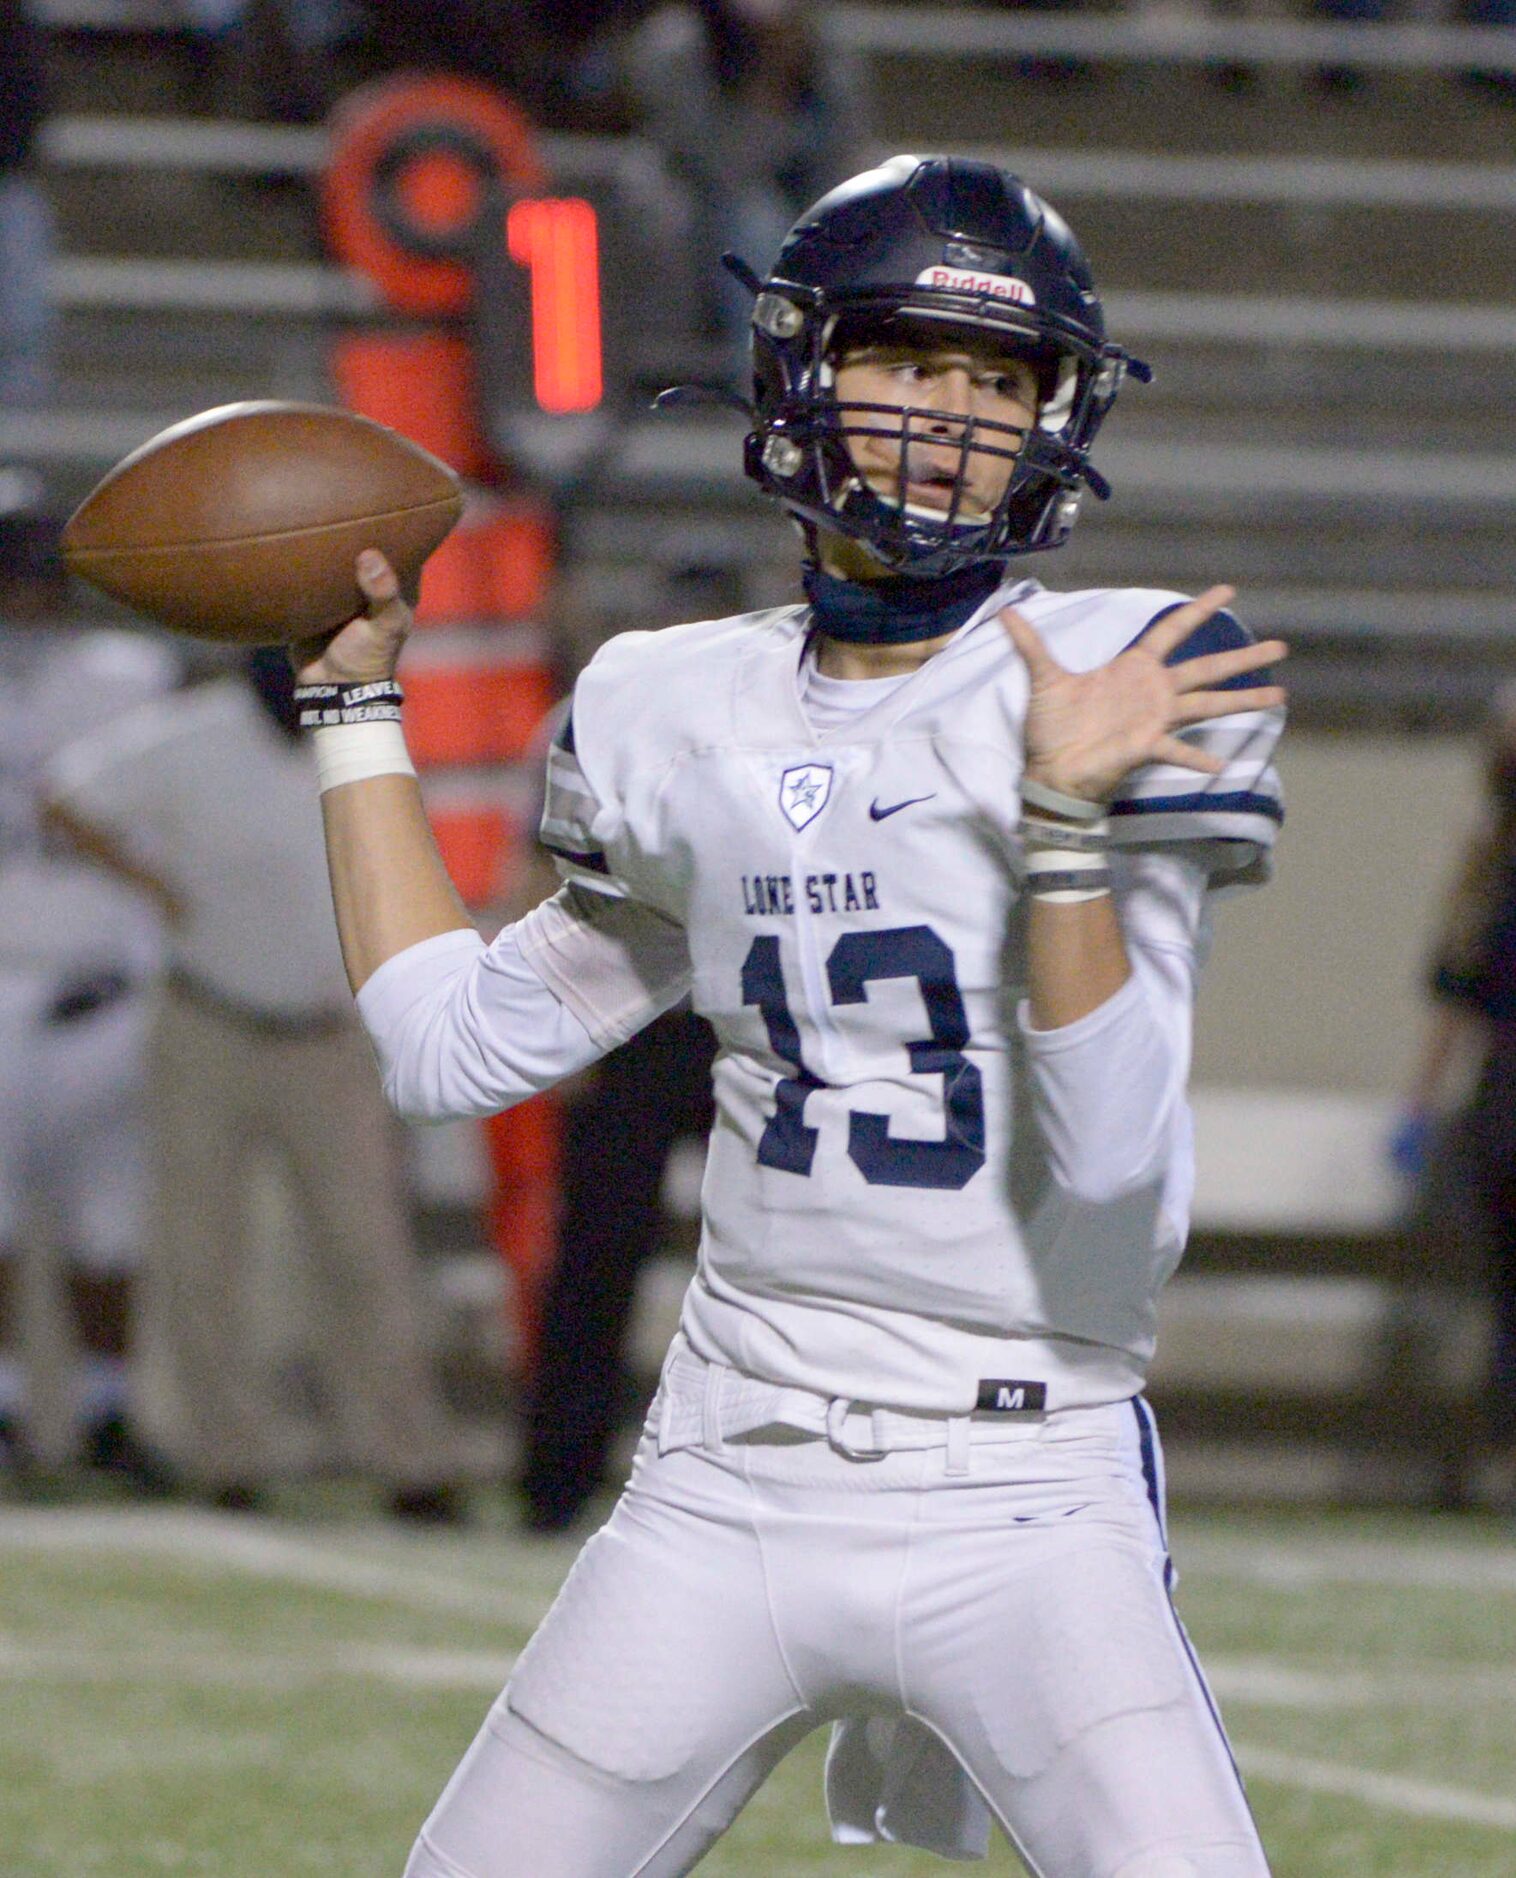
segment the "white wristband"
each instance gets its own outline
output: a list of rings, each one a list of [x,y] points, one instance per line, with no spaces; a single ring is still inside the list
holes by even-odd
[[[415,775],[400,723],[391,719],[361,723],[325,726],[312,731],[318,774],[318,789],[323,793],[338,786],[386,774]]]
[[[1093,823],[1105,817],[1107,811],[1103,803],[1071,795],[1024,775],[1020,787],[1022,803],[1034,809],[1041,809],[1067,818],[1077,823]]]
[[[1109,892],[1111,880],[1108,857],[1100,851],[1073,851],[1045,848],[1031,848],[1025,854],[1025,888],[1029,896],[1044,903],[1072,904],[1100,897]]]
[[[1109,867],[1109,856],[1103,851],[1074,851],[1036,846],[1027,848],[1024,855],[1024,869],[1027,877],[1056,872],[1106,872]]]

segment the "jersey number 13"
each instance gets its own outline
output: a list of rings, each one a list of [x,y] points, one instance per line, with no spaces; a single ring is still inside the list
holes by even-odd
[[[963,1054],[970,1035],[952,950],[930,926],[847,932],[838,939],[825,964],[833,1006],[864,1004],[870,981],[913,977],[920,987],[931,1035],[905,1044],[913,1073],[941,1076],[945,1136],[940,1140],[901,1139],[889,1134],[889,1116],[871,1111],[849,1110],[848,1154],[869,1184],[949,1190],[961,1190],[985,1162],[985,1124],[981,1075]],[[761,1166],[809,1176],[820,1132],[803,1120],[810,1094],[826,1086],[805,1066],[782,975],[778,936],[765,933],[754,938],[742,969],[742,1001],[761,1010],[772,1051],[794,1071],[776,1083],[776,1107],[760,1139],[756,1157]]]

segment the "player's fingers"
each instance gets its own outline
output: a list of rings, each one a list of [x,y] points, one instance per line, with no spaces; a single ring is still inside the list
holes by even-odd
[[[1177,689],[1187,691],[1212,688],[1230,679],[1278,663],[1288,656],[1288,647],[1285,641],[1274,639],[1187,660],[1169,668]]]
[[[1010,639],[1027,666],[1034,683],[1042,683],[1065,674],[1065,670],[1048,650],[1039,632],[1015,608],[1007,607],[1001,611],[999,618]]]
[[[289,654],[298,682],[372,682],[392,675],[397,657],[409,632],[413,617],[393,568],[380,550],[366,549],[355,560],[355,578],[365,607],[341,628],[291,644]]]
[[[1236,598],[1236,589],[1225,584],[1208,587],[1194,599],[1176,608],[1161,619],[1144,634],[1139,642],[1141,649],[1162,661],[1201,625]]]
[[[391,605],[400,602],[400,587],[397,575],[384,555],[378,549],[366,549],[357,557],[356,572],[359,586],[369,604],[367,610],[371,618]]]
[[[1284,706],[1288,694],[1282,686],[1249,687],[1245,691],[1219,690],[1190,693],[1175,699],[1170,711],[1172,722],[1189,723],[1238,713],[1271,709]]]
[[[1155,741],[1147,760],[1212,775],[1220,774],[1225,769],[1225,759],[1201,747],[1174,736],[1164,736]]]

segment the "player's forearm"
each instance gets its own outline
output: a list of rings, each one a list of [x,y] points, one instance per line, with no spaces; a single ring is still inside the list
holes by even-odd
[[[1068,904],[1049,903],[1033,895],[1027,918],[1028,1001],[1033,1024],[1040,1030],[1054,1030],[1079,1021],[1115,995],[1128,980],[1131,970],[1114,900],[1108,892],[1094,899]]]
[[[1130,977],[1130,963],[1111,891],[1108,819],[1102,807],[1037,781],[1028,773],[1023,779],[1022,843],[1027,915],[1028,993],[1033,1023],[1040,1029],[1054,1029],[1078,1022],[1112,997]]]
[[[473,924],[447,873],[423,809],[419,788],[413,776],[387,773],[326,789],[321,798],[334,907],[344,961],[355,994],[381,965],[400,952],[424,940],[452,930],[473,929]]]
[[[1031,1110],[1056,1183],[1076,1199],[1102,1205],[1152,1184],[1170,1163],[1177,1115],[1184,1102],[1189,1059],[1190,1012],[1187,963],[1177,955],[1141,954],[1126,982],[1096,1010],[1058,1029],[1038,1030],[1026,1005],[1019,1018],[1030,1067]]]
[[[1041,911],[1075,913],[1103,905],[1113,910],[1125,974],[1106,999],[1055,1028],[1039,1024],[1029,996],[1017,1015],[1029,1062],[1032,1115],[1046,1148],[1051,1172],[1060,1186],[1078,1198],[1101,1204],[1151,1184],[1168,1164],[1188,1079],[1196,958],[1204,912],[1205,874],[1178,856],[1146,854],[1112,858],[1119,877],[1116,896]]]

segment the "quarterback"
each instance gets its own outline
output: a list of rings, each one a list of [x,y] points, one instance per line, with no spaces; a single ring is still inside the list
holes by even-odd
[[[1141,1393],[1160,1287],[1182,1254],[1192,1178],[1187,1082],[1193,995],[1213,890],[1262,878],[1281,810],[1271,759],[1284,699],[1266,671],[1285,647],[1254,641],[1225,609],[1232,591],[1049,591],[1019,561],[1066,538],[1084,492],[1109,493],[1087,453],[1124,377],[1147,371],[1109,340],[1085,258],[1061,218],[1016,178],[978,162],[901,156],[828,194],[797,223],[754,295],[750,475],[798,524],[805,600],[776,610],[613,639],[584,671],[550,758],[543,838],[561,859],[562,891],[485,947],[436,858],[402,740],[395,669],[410,617],[380,556],[359,558],[367,613],[296,659],[318,746],[334,897],[348,969],[394,1105],[413,1118],[487,1114],[585,1066],[688,993],[720,1041],[698,1265],[626,1491],[585,1551],[415,1843],[408,1878],[669,1878],[692,1869],[782,1755],[818,1724],[832,1724],[825,1799],[839,1842],[909,1841],[953,1858],[983,1857],[996,1823],[1035,1878],[1262,1878],[1268,1868],[1213,1704],[1171,1604],[1158,1435]]]

